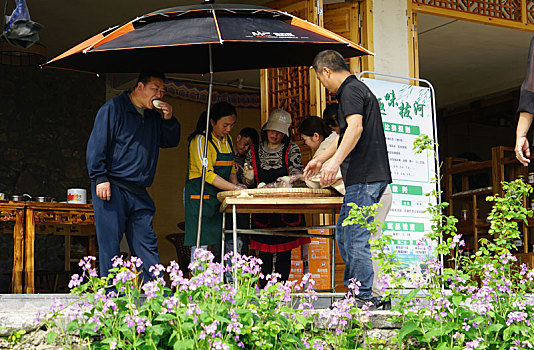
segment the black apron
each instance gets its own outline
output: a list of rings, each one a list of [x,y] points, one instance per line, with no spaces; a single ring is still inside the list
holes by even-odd
[[[202,219],[202,223],[200,245],[208,245],[221,244],[222,236],[222,215],[219,211],[220,203],[216,196],[221,190],[208,183],[205,183]],[[184,246],[196,246],[198,227],[198,216],[202,178],[196,178],[194,179],[187,179],[185,187],[185,221],[186,225]],[[227,142],[230,146],[230,153],[222,153],[215,145],[210,137],[209,141],[213,146],[217,152],[217,157],[214,166],[214,173],[228,182],[234,165],[234,153],[232,144],[229,137]]]
[[[277,236],[255,235],[251,237],[251,247],[254,249],[273,253],[278,252],[287,251],[309,242],[309,238],[305,237],[300,238]],[[251,145],[252,164],[255,174],[256,187],[260,182],[269,183],[276,182],[279,177],[285,176],[289,176],[289,149],[290,143],[283,144],[281,164],[281,168],[266,170],[262,169],[259,157],[259,153]],[[252,228],[259,228],[290,227],[299,226],[305,226],[305,220],[303,214],[252,214]],[[264,147],[261,143],[259,147]]]

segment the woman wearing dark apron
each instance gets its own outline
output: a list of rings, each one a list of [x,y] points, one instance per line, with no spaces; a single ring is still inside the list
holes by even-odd
[[[289,127],[291,123],[291,117],[289,113],[283,110],[274,110],[262,130],[262,141],[256,150],[253,146],[247,156],[247,163],[252,165],[254,172],[254,179],[247,184],[257,186],[260,182],[269,183],[276,182],[279,177],[295,175],[301,173],[303,169],[299,146],[289,141]],[[309,243],[310,239],[306,237],[299,238],[278,236],[253,235],[250,239],[250,247],[259,251],[259,256],[263,262],[261,271],[264,276],[273,273],[273,258],[276,253],[276,260],[275,271],[281,275],[281,280],[285,282],[289,277],[291,262],[291,249],[298,247],[303,244]],[[252,214],[252,228],[264,228],[305,226],[304,216],[300,214]],[[260,285],[263,289],[267,283],[265,279],[260,279]]]
[[[220,203],[217,198],[217,192],[240,189],[245,187],[237,184],[234,163],[234,153],[230,133],[236,121],[236,110],[230,103],[220,102],[212,106],[210,117],[210,127],[207,134],[208,138],[206,181],[204,192],[200,245],[204,246],[208,245],[212,246],[212,253],[220,259],[220,251],[222,224],[222,215],[219,210]],[[198,226],[200,197],[202,181],[202,163],[204,146],[206,134],[204,130],[206,123],[206,113],[204,112],[199,119],[196,130],[189,137],[189,155],[188,174],[184,191],[185,223],[185,245],[196,246]]]

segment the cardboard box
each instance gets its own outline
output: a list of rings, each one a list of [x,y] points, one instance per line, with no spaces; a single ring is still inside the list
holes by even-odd
[[[302,260],[302,251],[301,246],[298,247],[291,250],[291,260]]]
[[[310,237],[311,242],[309,244],[306,252],[303,252],[303,260],[316,260],[331,259],[331,246],[332,238],[322,237]],[[314,229],[312,230],[308,230],[308,234],[325,235],[330,235],[331,233],[330,229]]]
[[[289,278],[290,281],[297,281],[297,283],[300,283],[302,279],[303,275],[303,265],[304,265],[302,260],[291,260],[291,266]]]
[[[331,238],[313,237],[309,243],[308,254],[308,260],[329,260],[331,257]]]
[[[330,261],[326,259],[322,260],[310,260],[308,263],[308,270],[312,277],[315,281],[315,289],[331,289],[331,270]]]
[[[330,229],[309,229],[311,230],[307,230],[308,234],[321,235],[327,235],[331,234],[330,231]]]

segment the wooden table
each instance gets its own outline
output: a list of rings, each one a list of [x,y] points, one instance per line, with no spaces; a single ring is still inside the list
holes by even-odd
[[[24,266],[25,280],[25,290],[27,294],[35,293],[34,268],[34,260],[35,228],[36,224],[86,225],[94,225],[94,219],[93,206],[89,204],[54,203],[46,202],[26,202],[25,209],[25,219],[26,223],[25,240],[25,262]],[[65,234],[66,245],[65,254],[66,271],[70,270],[70,234]],[[94,235],[89,240],[89,244],[88,255],[95,255],[96,249]],[[69,267],[67,270],[67,263]]]
[[[23,291],[22,280],[23,262],[24,232],[25,202],[4,201],[0,201],[0,221],[5,222],[13,222],[14,224],[13,236],[14,246],[13,253],[14,257],[13,261],[12,278],[12,289],[13,293],[19,294]]]
[[[232,213],[232,230],[225,230],[225,219],[226,215],[223,215],[222,234],[222,249],[224,249],[225,243],[225,232],[232,232],[233,236],[233,242],[237,242],[237,233],[260,235],[277,235],[301,237],[327,237],[335,239],[335,225],[327,225],[308,227],[291,227],[260,229],[247,230],[237,229],[237,213],[281,213],[304,214],[332,214],[334,219],[335,214],[339,212],[343,203],[343,196],[336,196],[334,197],[255,197],[251,198],[243,197],[227,197],[223,201],[219,210],[223,213]],[[332,228],[332,235],[321,235],[294,233],[287,232],[290,231],[316,229],[321,228]],[[331,280],[331,291],[335,292],[334,288],[335,268],[335,245],[332,243],[331,260],[332,267]],[[235,255],[237,252],[237,245],[233,244]]]

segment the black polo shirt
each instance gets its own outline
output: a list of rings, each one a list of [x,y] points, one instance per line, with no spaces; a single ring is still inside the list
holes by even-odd
[[[337,98],[339,105],[337,117],[340,129],[340,136],[339,143],[343,139],[347,126],[346,117],[355,114],[359,114],[363,116],[363,130],[359,140],[354,148],[344,160],[341,166],[341,170],[345,187],[359,183],[385,181],[391,184],[391,176],[385,136],[381,116],[377,99],[368,87],[351,74],[341,85],[337,92]]]

